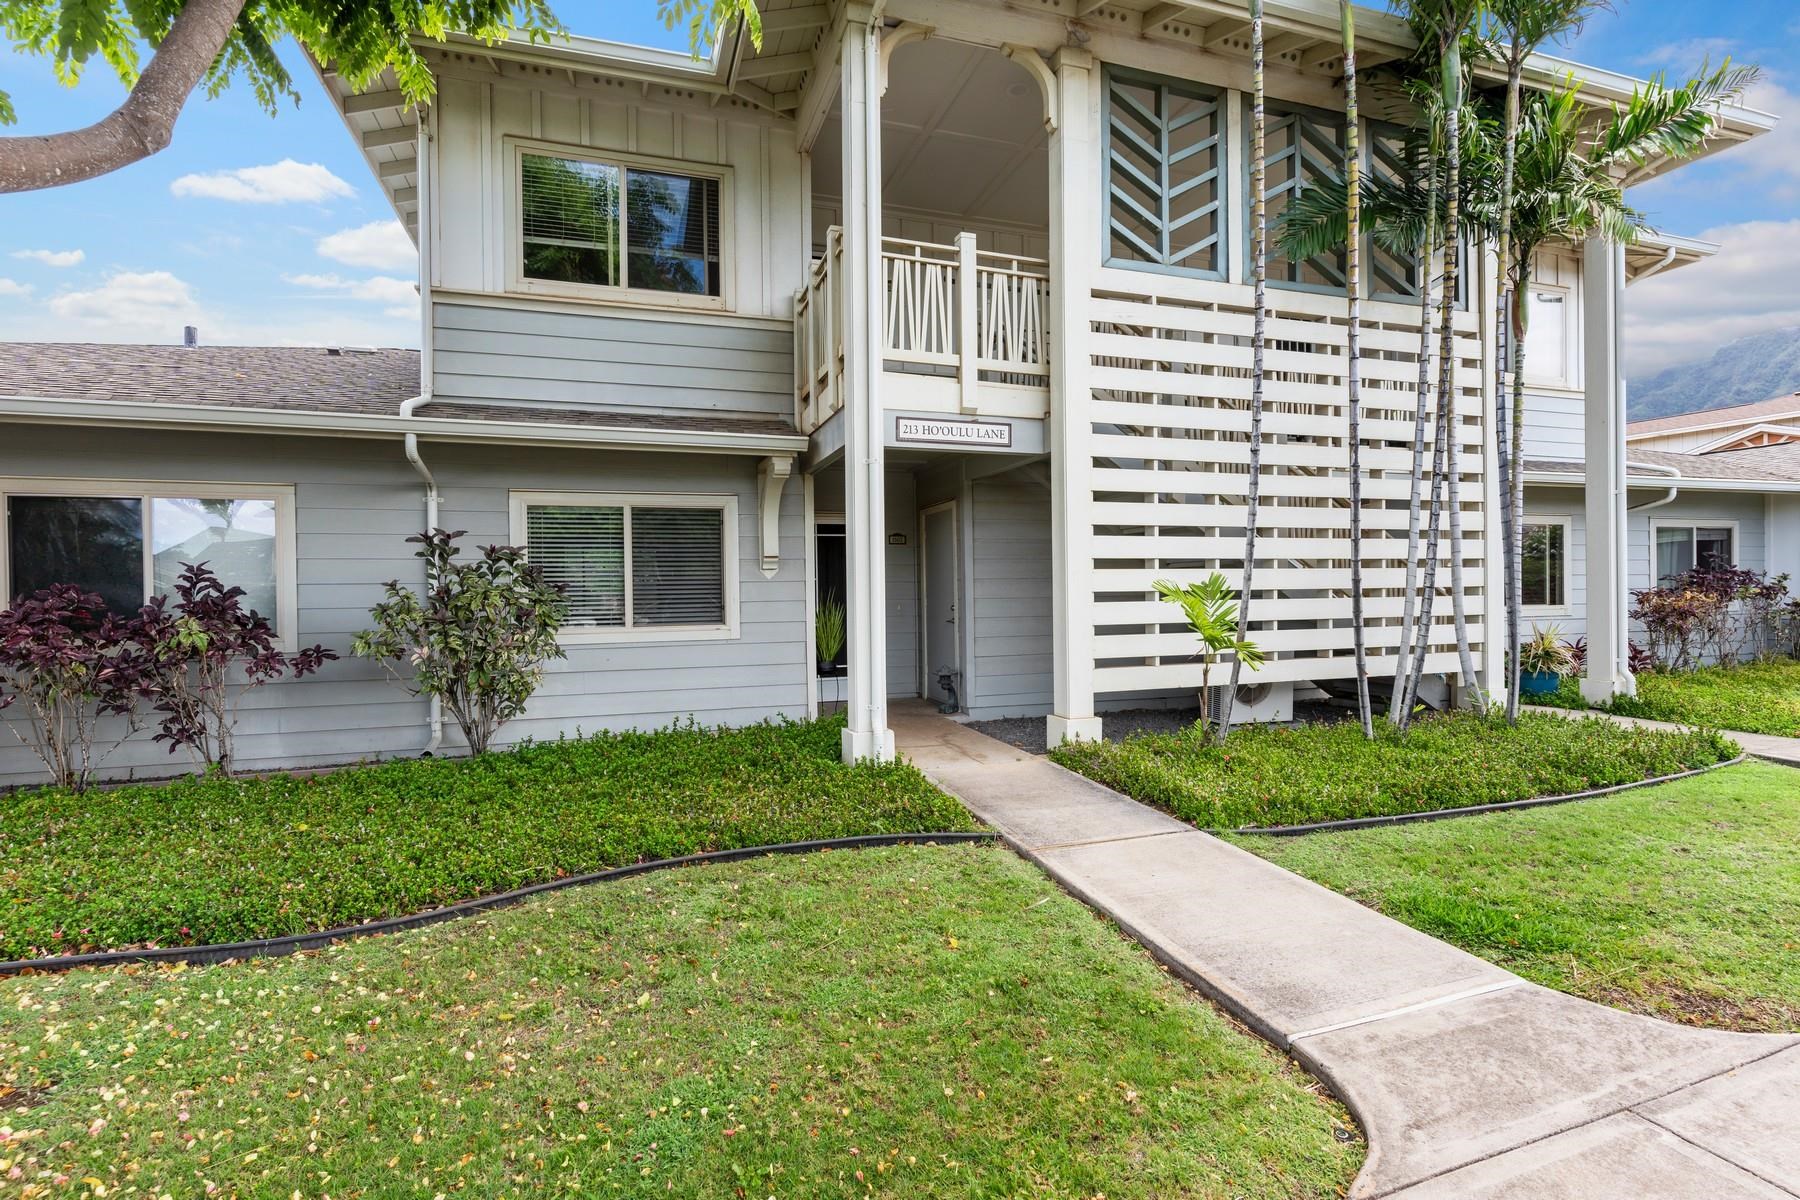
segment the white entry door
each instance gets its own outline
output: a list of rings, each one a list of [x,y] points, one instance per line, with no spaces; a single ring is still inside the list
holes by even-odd
[[[957,511],[954,501],[928,509],[921,514],[922,614],[923,677],[921,691],[927,697],[941,703],[950,700],[950,692],[939,682],[946,671],[961,676],[961,642],[957,599],[960,592]]]

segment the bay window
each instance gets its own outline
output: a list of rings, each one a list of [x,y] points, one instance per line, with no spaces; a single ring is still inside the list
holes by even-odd
[[[243,606],[269,619],[284,641],[293,635],[295,556],[292,488],[94,481],[17,479],[0,481],[5,517],[3,547],[4,593],[8,602],[54,584],[70,584],[99,595],[118,615],[133,615],[152,595],[173,595],[174,585],[187,564],[205,563],[226,585],[244,588]]]
[[[721,248],[721,176],[653,167],[626,160],[518,150],[518,208],[521,284],[613,289],[717,300],[723,295]]]
[[[512,498],[513,539],[550,581],[563,587],[569,604],[563,633],[568,640],[659,639],[671,637],[727,637],[736,635],[736,498],[582,493],[515,493]]]

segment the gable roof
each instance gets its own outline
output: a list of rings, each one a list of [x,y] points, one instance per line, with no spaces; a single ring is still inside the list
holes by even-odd
[[[1709,428],[1776,417],[1800,416],[1800,393],[1792,393],[1761,401],[1722,407],[1658,418],[1630,422],[1627,426],[1627,438]]]

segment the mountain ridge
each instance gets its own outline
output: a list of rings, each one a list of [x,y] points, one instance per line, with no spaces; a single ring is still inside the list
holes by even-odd
[[[1760,401],[1800,390],[1800,325],[1749,335],[1721,346],[1708,358],[1668,368],[1640,379],[1627,373],[1627,414],[1631,420],[1643,420]]]

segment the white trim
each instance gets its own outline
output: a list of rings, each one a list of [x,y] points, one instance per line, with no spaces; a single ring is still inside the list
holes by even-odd
[[[268,409],[232,406],[0,395],[0,420],[58,424],[79,424],[87,421],[110,426],[126,425],[150,428],[219,428],[239,433],[396,437],[411,433],[434,440],[512,444],[576,444],[596,448],[765,454],[778,451],[801,452],[809,447],[806,435],[570,425],[543,422],[421,416],[350,414],[310,410]],[[452,408],[455,401],[439,401]]]
[[[1628,429],[1627,442],[1664,438],[1719,429],[1733,429],[1752,424],[1789,420],[1800,418],[1800,400],[1796,400],[1795,408],[1755,416],[1743,415],[1693,424],[1668,427]],[[1649,418],[1641,424],[1647,425],[1651,422],[1675,418]],[[1707,412],[1703,411],[1687,416],[1706,416]],[[1754,405],[1739,405],[1731,407],[1750,407]]]
[[[733,170],[732,166],[615,152],[509,135],[502,138],[507,172],[502,220],[506,251],[506,286],[509,293],[602,301],[621,306],[682,311],[729,312],[735,310],[733,255]],[[524,276],[522,216],[522,162],[527,154],[622,168],[620,179],[621,218],[619,228],[621,270],[625,271],[629,254],[625,191],[626,175],[634,169],[711,179],[718,184],[720,293],[717,297],[620,286],[600,286],[533,279]]]
[[[1742,546],[1740,520],[1735,518],[1674,518],[1654,519],[1649,521],[1649,540],[1647,548],[1647,570],[1648,586],[1654,587],[1661,586],[1657,560],[1658,531],[1664,528],[1687,529],[1690,534],[1690,546],[1694,552],[1694,566],[1698,566],[1696,532],[1701,528],[1715,529],[1728,528],[1731,533],[1730,567],[1736,568],[1741,560]]]
[[[1525,529],[1535,525],[1559,525],[1563,532],[1562,563],[1562,582],[1563,602],[1559,605],[1531,605],[1521,601],[1520,612],[1521,618],[1569,618],[1574,616],[1573,597],[1573,517],[1568,514],[1542,514],[1528,511],[1523,514],[1521,540]],[[1521,572],[1523,568],[1523,555],[1521,551]]]
[[[97,497],[139,500],[142,504],[141,515],[143,542],[143,592],[146,603],[151,598],[153,578],[153,537],[150,525],[153,499],[224,499],[273,501],[275,508],[275,553],[274,558],[276,609],[274,616],[277,647],[290,651],[298,646],[297,576],[298,572],[295,489],[291,484],[245,483],[196,483],[191,480],[0,476],[0,594],[9,604],[13,596],[8,500],[13,496]]]
[[[738,542],[743,534],[738,525],[738,496],[730,493],[696,493],[602,492],[516,490],[509,492],[510,541],[529,552],[525,509],[533,504],[624,508],[624,626],[616,628],[564,628],[558,635],[559,644],[570,645],[722,640],[736,640],[740,634]],[[631,510],[635,508],[716,508],[722,512],[721,544],[724,624],[673,626],[667,625],[633,626],[633,558]]]
[[[1800,424],[1780,424],[1773,421],[1759,421],[1745,427],[1724,433],[1686,452],[1697,455],[1712,453],[1743,439],[1763,435],[1776,435],[1787,441],[1800,440]],[[1785,419],[1792,420],[1800,419],[1800,411]]]

